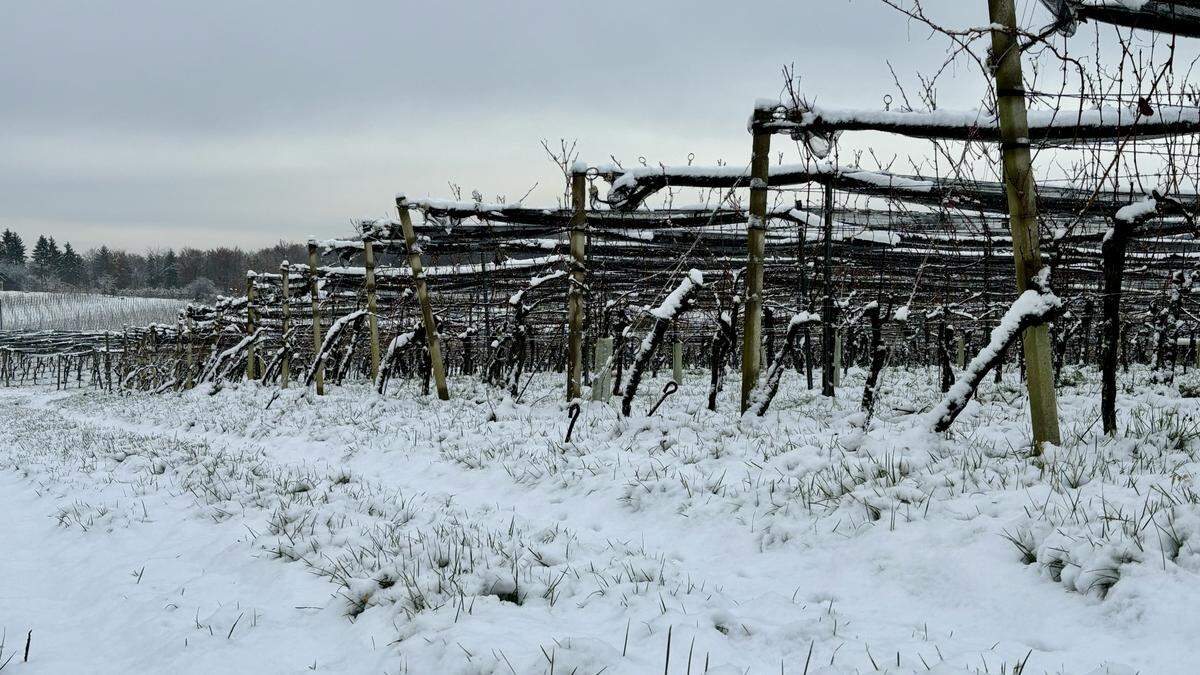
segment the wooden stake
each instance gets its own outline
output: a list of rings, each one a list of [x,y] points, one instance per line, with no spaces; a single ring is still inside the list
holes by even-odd
[[[1028,123],[1016,22],[1014,0],[987,0],[992,27],[992,58],[994,62],[1004,179],[1009,209],[1018,295],[1027,289],[1032,276],[1038,274],[1042,267],[1039,244],[1035,184],[1031,166]],[[1035,454],[1040,452],[1042,443],[1060,444],[1060,435],[1049,333],[1046,324],[1025,329],[1023,343]]]
[[[312,320],[313,359],[319,356],[324,338],[321,323],[319,300],[318,275],[318,254],[316,240],[310,239],[308,243],[308,261],[310,274],[309,289],[311,300]],[[315,391],[317,395],[324,395],[324,368],[322,364],[317,368],[314,378]]]
[[[437,330],[428,294],[420,253],[405,195],[398,195],[396,201],[408,255],[409,264],[412,271],[423,320],[431,362],[431,367],[439,400],[450,400],[440,346],[440,337]]]
[[[832,387],[836,387],[840,386],[841,382],[843,348],[842,341],[842,337],[840,332],[835,332],[833,343],[831,371],[831,383]]]
[[[365,287],[367,302],[370,355],[370,373],[372,383],[378,378],[380,363],[380,351],[378,327],[375,264],[372,241],[368,238],[364,238]]]
[[[256,273],[249,270],[246,275],[246,296],[247,302],[246,307],[247,335],[253,335],[256,329],[257,320],[254,309]],[[257,380],[257,370],[256,366],[257,348],[252,342],[247,351],[246,380]]]
[[[584,291],[586,280],[586,246],[587,230],[586,207],[586,174],[582,172],[573,172],[571,178],[572,203],[574,211],[570,226],[570,239],[571,267],[568,294],[568,321],[569,327],[567,365],[567,383],[566,394],[567,400],[571,401],[581,396],[582,378],[583,327],[585,311]]]
[[[832,269],[832,247],[833,205],[834,192],[832,182],[827,182],[824,187],[824,226],[823,273],[822,332],[822,395],[831,397],[835,395],[835,388],[840,382],[839,370],[834,361],[835,340],[840,355],[840,336],[835,337],[835,308],[833,300],[831,281]]]
[[[672,370],[673,380],[677,385],[682,384],[683,370],[683,344],[679,341],[675,341],[672,346]]]
[[[280,374],[281,388],[288,388],[290,376],[290,351],[287,336],[291,326],[289,262],[285,260],[281,265],[282,322],[281,329],[284,340]]]
[[[770,119],[770,111],[766,109],[755,109],[752,122],[752,146],[749,214],[747,225],[747,245],[746,296],[743,328],[742,373],[740,411],[744,413],[749,407],[751,394],[758,382],[760,368],[763,273],[771,133],[760,128],[762,123]]]

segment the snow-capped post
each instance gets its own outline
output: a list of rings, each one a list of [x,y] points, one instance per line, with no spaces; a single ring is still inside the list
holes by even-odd
[[[313,354],[319,353],[324,340],[322,332],[319,299],[318,268],[318,250],[316,240],[310,237],[307,243],[309,272],[309,292],[311,300],[312,330]],[[322,364],[317,367],[312,379],[315,387],[315,394],[324,395],[324,368]]]
[[[947,430],[965,407],[986,375],[1000,360],[1004,352],[1019,338],[1031,328],[1045,324],[1061,312],[1063,305],[1062,301],[1047,289],[1035,285],[1024,291],[1011,306],[991,334],[989,341],[966,367],[945,397],[929,414],[930,427],[938,433]]]
[[[996,83],[997,105],[1003,168],[1013,246],[1017,291],[1020,296],[1029,289],[1032,277],[1042,269],[1038,232],[1036,190],[1031,166],[1029,132],[1014,0],[988,0],[992,39],[991,60]],[[1028,327],[1023,338],[1027,385],[1035,453],[1040,453],[1042,443],[1060,443],[1060,434],[1048,328],[1044,322]]]
[[[568,340],[566,397],[569,402],[582,396],[584,299],[586,276],[586,250],[587,228],[586,203],[586,167],[577,161],[571,172],[571,190],[573,214],[570,223],[570,277],[568,289],[568,317],[569,331]]]
[[[1103,343],[1101,347],[1101,376],[1102,382],[1101,415],[1104,434],[1112,435],[1117,433],[1115,403],[1117,387],[1116,376],[1121,350],[1121,329],[1120,310],[1126,250],[1135,228],[1146,221],[1165,212],[1181,214],[1188,219],[1192,218],[1177,200],[1165,198],[1155,191],[1150,196],[1125,206],[1116,211],[1112,225],[1105,234],[1102,243],[1103,292],[1101,305],[1103,329]]]
[[[628,417],[631,413],[632,402],[645,370],[662,342],[672,322],[689,307],[691,298],[697,289],[703,286],[703,275],[699,270],[691,269],[680,283],[678,287],[667,296],[659,307],[649,310],[649,314],[654,318],[654,325],[641,343],[623,388],[622,401],[622,415]]]
[[[246,335],[255,334],[257,322],[254,309],[255,295],[255,285],[256,273],[250,269],[246,274]],[[246,372],[246,380],[257,380],[256,358],[257,354],[255,342],[251,342],[247,351]]]
[[[380,351],[377,310],[377,290],[375,268],[375,260],[372,233],[364,233],[363,241],[364,281],[368,315],[367,316],[369,336],[370,364],[370,374],[372,381],[378,380],[380,368]]]
[[[829,397],[835,396],[835,388],[839,382],[838,367],[835,363],[835,341],[841,338],[836,335],[835,318],[835,307],[832,292],[832,233],[834,216],[833,207],[834,192],[832,179],[824,184],[824,233],[822,282],[823,286],[822,315],[822,395]],[[840,356],[840,341],[836,350]]]
[[[740,412],[744,413],[749,407],[752,392],[757,385],[760,371],[762,290],[767,208],[771,132],[762,126],[770,120],[772,107],[759,103],[755,108],[751,121],[752,145],[749,206],[747,225],[747,242],[746,297],[743,326],[742,372]]]
[[[449,400],[449,396],[440,346],[440,341],[429,298],[420,252],[405,195],[400,194],[396,196],[396,204],[403,232],[409,265],[412,271],[426,336],[432,372],[439,400]]]
[[[281,332],[284,336],[288,335],[291,328],[291,320],[289,266],[289,262],[285,259],[280,265],[282,306],[282,321]],[[281,388],[287,388],[290,376],[291,347],[285,340],[280,369]]]

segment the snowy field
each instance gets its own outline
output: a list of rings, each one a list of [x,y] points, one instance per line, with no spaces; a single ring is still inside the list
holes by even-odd
[[[187,305],[186,301],[174,299],[104,295],[100,294],[11,291],[0,291],[0,330],[118,330],[127,325],[145,325],[151,323],[174,323],[179,311]]]
[[[418,397],[409,382],[382,399],[365,387],[333,388],[328,397],[240,384],[216,394],[148,395],[33,389],[0,389],[0,670],[6,673],[338,673],[487,674],[980,673],[1163,674],[1200,672],[1200,523],[1198,403],[1187,375],[1172,385],[1152,384],[1147,372],[1133,371],[1119,400],[1122,437],[1109,441],[1099,433],[1097,373],[1067,370],[1060,391],[1065,445],[1031,460],[1024,400],[1016,380],[985,385],[947,438],[925,432],[922,417],[898,409],[929,408],[937,398],[932,371],[888,371],[881,411],[865,435],[858,409],[862,374],[852,370],[835,402],[813,394],[790,372],[767,418],[740,420],[733,414],[736,381],[730,379],[718,414],[703,410],[706,383],[698,371],[650,418],[663,378],[644,383],[633,419],[619,420],[609,405],[586,403],[569,445],[561,375],[538,376],[517,404],[470,380],[453,380],[450,403]]]

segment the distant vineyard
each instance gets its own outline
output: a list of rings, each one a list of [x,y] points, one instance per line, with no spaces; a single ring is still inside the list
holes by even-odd
[[[114,296],[100,294],[0,291],[0,330],[76,329],[80,330],[119,329],[125,325],[143,325],[156,322],[173,322],[179,310],[187,304],[183,301],[172,299]]]

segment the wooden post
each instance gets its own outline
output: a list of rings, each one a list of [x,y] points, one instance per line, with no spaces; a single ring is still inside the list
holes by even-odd
[[[186,321],[187,332],[186,351],[186,373],[184,387],[189,390],[194,387],[194,364],[195,360],[194,349],[194,325],[192,319],[188,318]],[[106,330],[105,337],[106,361],[105,366],[107,372],[107,357],[108,335]]]
[[[380,359],[380,351],[378,327],[375,264],[373,249],[373,244],[370,238],[364,237],[364,247],[365,289],[367,302],[370,356],[370,374],[372,382],[376,381],[379,375]]]
[[[1018,295],[1028,289],[1030,280],[1043,268],[1039,245],[1035,184],[1031,166],[1028,123],[1016,22],[1014,0],[988,0],[992,32],[992,57],[996,83],[1004,179],[1009,209]],[[1048,328],[1045,323],[1025,329],[1022,337],[1035,453],[1040,453],[1042,443],[1061,443]]]
[[[956,332],[956,364],[958,369],[961,370],[965,368],[966,362],[965,330]]]
[[[570,226],[570,275],[568,291],[568,316],[569,332],[568,341],[566,398],[569,402],[581,396],[582,378],[583,327],[585,311],[584,291],[586,280],[586,245],[587,231],[586,208],[586,172],[573,171],[571,177],[571,186],[573,213]]]
[[[254,309],[256,272],[249,270],[246,274],[246,314],[247,326],[246,331],[247,335],[253,335],[256,329],[257,320]],[[257,370],[256,366],[257,350],[256,345],[252,342],[249,346],[247,351],[246,380],[257,380]]]
[[[281,359],[281,365],[280,376],[281,388],[288,388],[290,376],[290,360],[291,352],[287,335],[291,327],[289,262],[285,260],[280,266],[281,278],[282,316],[281,330],[284,342],[282,346],[283,352]]]
[[[835,388],[840,382],[839,370],[834,362],[835,328],[834,324],[835,314],[831,282],[831,267],[833,212],[833,196],[834,192],[832,182],[827,182],[824,187],[824,226],[823,273],[822,330],[822,395],[831,397],[835,395]],[[840,355],[840,336],[836,336],[836,344]]]
[[[683,344],[679,341],[675,341],[672,346],[672,369],[673,381],[678,385],[682,385],[683,373]]]
[[[321,323],[319,300],[318,273],[318,254],[316,241],[310,238],[308,242],[308,260],[310,276],[309,290],[311,299],[312,317],[312,328],[313,358],[315,359],[319,356],[324,338]],[[317,367],[314,378],[315,391],[317,395],[324,395],[324,365]]]
[[[410,267],[412,271],[422,316],[437,394],[440,400],[449,400],[449,395],[441,352],[440,341],[429,298],[420,252],[405,195],[397,195],[396,203],[401,222]]]
[[[842,358],[843,354],[842,336],[840,332],[835,332],[833,341],[832,360],[830,371],[831,375],[831,387],[835,388],[841,385]]]
[[[610,362],[613,350],[613,338],[609,337],[596,339],[595,348],[594,366],[595,374],[592,381],[591,400],[606,402],[610,400],[612,393],[611,378],[612,366]]]
[[[771,133],[761,128],[770,117],[770,109],[755,109],[752,120],[752,145],[749,214],[747,222],[747,255],[745,311],[743,325],[742,373],[740,411],[744,413],[749,408],[751,395],[758,382],[761,364],[760,354],[761,350],[763,267],[765,240]]]

